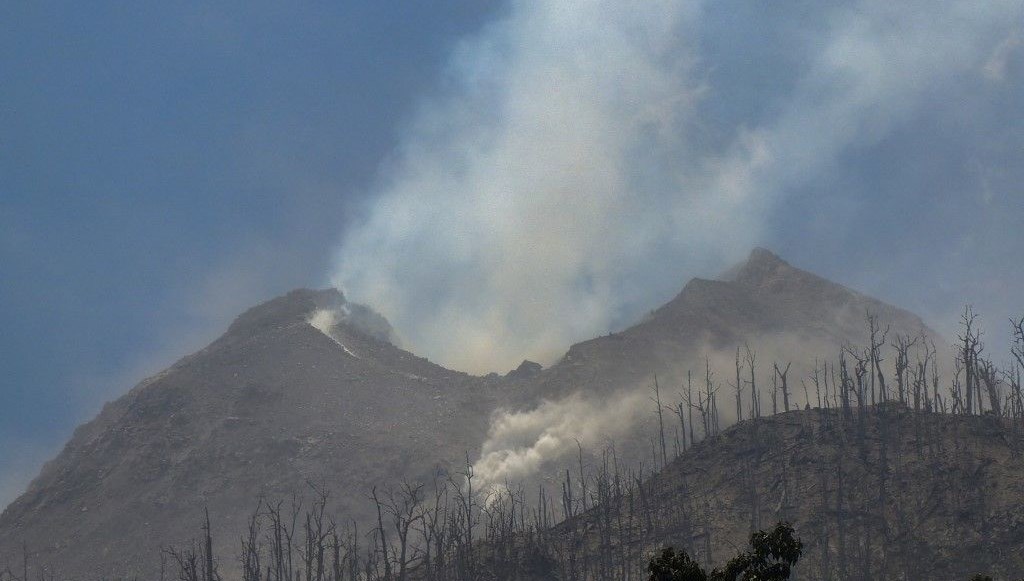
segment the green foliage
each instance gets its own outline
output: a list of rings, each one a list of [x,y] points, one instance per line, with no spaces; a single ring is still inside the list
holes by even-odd
[[[723,569],[716,569],[709,575],[683,551],[676,552],[672,547],[665,548],[660,555],[649,562],[650,581],[783,581],[789,579],[793,567],[800,558],[802,551],[802,543],[795,535],[794,529],[787,523],[780,523],[770,531],[758,531],[752,534],[750,540],[751,550],[740,554],[729,561]]]
[[[792,568],[800,558],[802,551],[802,542],[796,538],[794,529],[787,523],[779,523],[771,532],[757,531],[751,535],[750,543],[752,550],[738,555],[728,562],[724,569],[712,571],[711,581],[781,581],[789,579]]]
[[[652,559],[648,565],[649,581],[707,581],[708,577],[704,570],[683,551],[676,552],[672,547],[666,547],[658,557]]]

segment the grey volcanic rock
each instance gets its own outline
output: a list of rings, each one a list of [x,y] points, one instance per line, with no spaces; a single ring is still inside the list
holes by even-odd
[[[666,545],[682,548],[699,561],[721,566],[747,543],[751,530],[770,528],[779,521],[790,521],[805,544],[795,579],[966,579],[980,571],[997,579],[1019,579],[1024,569],[1024,455],[1024,437],[1019,426],[988,416],[963,416],[918,412],[897,404],[887,404],[846,414],[838,409],[799,410],[741,423],[683,453],[647,484],[652,517],[651,529],[643,540],[634,534],[632,546],[615,545],[624,554],[648,555]],[[594,509],[573,525],[587,532],[589,546],[599,547],[597,519],[608,517]],[[643,524],[626,515],[623,520],[610,518],[618,526],[639,530]],[[640,576],[645,564],[641,558],[630,567]]]
[[[24,540],[34,560],[78,577],[152,574],[161,548],[193,538],[204,506],[209,506],[219,545],[228,555],[234,550],[246,517],[261,494],[272,500],[309,492],[308,481],[331,488],[334,514],[366,522],[370,515],[365,496],[374,484],[394,482],[401,478],[430,479],[435,465],[461,460],[481,442],[491,406],[476,378],[443,369],[370,336],[343,321],[334,326],[331,338],[306,322],[316,309],[341,307],[345,301],[337,291],[298,290],[247,311],[214,343],[135,387],[77,430],[62,452],[0,516],[0,555],[17,556]],[[222,565],[229,571],[235,565],[229,560]]]
[[[889,325],[890,339],[897,334],[916,336],[923,333],[942,348],[948,345],[917,316],[797,268],[765,249],[755,249],[746,262],[728,272],[722,280],[692,279],[677,296],[636,325],[623,331],[573,345],[561,361],[541,372],[525,402],[578,390],[601,394],[628,387],[647,386],[656,374],[675,391],[689,369],[702,377],[705,355],[710,356],[718,372],[730,372],[736,348],[746,344],[757,352],[758,369],[771,371],[772,361],[794,362],[793,377],[805,377],[815,358],[834,359],[844,345],[865,345],[868,341],[866,314],[873,313],[883,325]]]
[[[529,379],[538,375],[543,369],[541,364],[528,360],[524,360],[517,368],[509,372],[505,377],[508,379],[516,380]]]
[[[231,559],[248,515],[261,495],[273,500],[307,492],[310,481],[332,490],[330,510],[341,519],[352,519],[365,525],[373,520],[367,497],[370,487],[405,480],[431,480],[436,466],[451,467],[479,454],[492,413],[499,408],[525,408],[578,391],[598,395],[647,384],[656,372],[666,383],[678,382],[688,368],[698,369],[704,353],[727,354],[746,341],[757,347],[768,370],[772,359],[806,361],[816,356],[834,356],[841,343],[865,341],[864,312],[870,310],[892,324],[893,332],[930,333],[917,317],[793,267],[767,251],[759,250],[727,280],[693,280],[678,296],[633,328],[572,346],[560,361],[546,370],[527,361],[508,378],[471,376],[448,370],[396,347],[391,326],[372,310],[348,303],[338,291],[298,290],[246,311],[214,343],[136,386],[79,429],[24,493],[0,515],[0,562],[19,553],[24,540],[35,561],[76,577],[153,575],[161,548],[195,537],[202,509],[208,505],[226,570],[235,566]],[[646,443],[646,427],[638,426],[631,437]]]

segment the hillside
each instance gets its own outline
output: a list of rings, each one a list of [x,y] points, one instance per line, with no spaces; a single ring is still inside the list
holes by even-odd
[[[649,555],[666,544],[682,548],[702,562],[720,566],[744,545],[750,532],[790,520],[806,545],[796,574],[799,579],[852,579],[963,580],[982,571],[999,579],[1018,579],[1024,571],[1024,423],[991,417],[916,412],[894,403],[862,410],[816,409],[795,411],[741,423],[685,452],[641,486],[611,484],[606,502],[557,527],[546,541],[565,569],[572,556],[580,573],[586,568],[595,579],[638,578]]]
[[[337,308],[345,299],[333,291],[296,291],[246,312],[213,344],[142,383],[103,409],[97,418],[79,428],[57,458],[46,465],[27,492],[10,505],[0,518],[0,555],[20,557],[22,540],[28,545],[32,560],[78,576],[153,574],[161,548],[191,538],[204,506],[220,527],[219,545],[234,546],[249,512],[261,495],[272,498],[309,493],[308,480],[335,490],[331,510],[362,521],[371,519],[364,499],[373,485],[402,478],[429,479],[436,464],[457,460],[481,441],[490,409],[479,380],[438,367],[342,322],[333,328],[336,342],[309,324],[308,317],[319,307]]]
[[[803,407],[817,398],[813,386],[803,389],[819,362],[834,364],[844,348],[864,349],[871,342],[867,315],[875,316],[879,328],[876,340],[885,332],[884,349],[900,337],[917,338],[917,350],[928,344],[942,350],[943,366],[948,342],[928,327],[918,316],[795,267],[765,249],[756,248],[745,262],[728,271],[720,280],[692,279],[677,296],[628,329],[573,345],[555,365],[525,379],[514,380],[504,391],[501,405],[521,413],[503,425],[528,424],[536,416],[551,415],[554,409],[545,412],[544,402],[566,402],[555,406],[565,425],[560,434],[536,430],[492,435],[486,447],[494,464],[501,464],[508,451],[502,447],[502,439],[521,446],[524,439],[539,453],[539,448],[558,448],[559,454],[546,453],[536,476],[526,479],[531,485],[542,481],[556,497],[560,471],[576,457],[576,438],[584,438],[583,446],[595,452],[612,440],[622,457],[642,460],[647,467],[663,464],[661,457],[652,458],[651,439],[658,429],[651,389],[657,377],[669,440],[684,440],[688,435],[674,433],[679,422],[669,409],[691,408],[682,398],[689,397],[694,406],[701,405],[698,393],[706,388],[706,370],[717,393],[715,406],[721,427],[737,420],[787,409],[782,396],[773,404],[772,388],[775,362],[787,370],[789,410]],[[575,409],[617,410],[597,426],[587,418],[563,419]],[[511,469],[496,474],[491,480],[519,479],[522,471]],[[739,413],[735,399],[737,355],[741,369]],[[760,402],[753,404],[750,378],[753,373]],[[583,427],[590,428],[590,437],[568,432]],[[885,366],[893,365],[892,352],[885,353]],[[560,437],[559,445],[551,445],[551,437]],[[595,462],[600,459],[591,453],[588,461]]]
[[[677,383],[686,370],[702,371],[704,355],[713,355],[724,372],[731,364],[735,349],[745,343],[761,353],[760,361],[770,367],[772,361],[793,361],[808,370],[815,357],[833,359],[844,345],[864,345],[868,343],[867,312],[890,327],[890,336],[926,334],[941,345],[945,343],[918,316],[795,267],[766,249],[754,248],[747,261],[725,273],[720,280],[693,279],[668,303],[652,312],[644,320],[622,332],[600,337],[572,346],[563,358],[533,382],[532,392],[548,397],[580,387],[592,392],[608,392],[641,382],[646,386],[657,371],[670,376]]]
[[[309,482],[332,490],[329,511],[365,531],[376,523],[375,513],[367,498],[372,487],[401,480],[431,482],[437,467],[445,469],[479,457],[483,445],[493,435],[492,414],[501,409],[528,413],[542,403],[575,394],[614,410],[614,403],[601,399],[617,391],[646,389],[655,373],[671,386],[710,354],[715,365],[728,364],[737,346],[748,341],[759,354],[758,374],[771,373],[771,360],[795,362],[793,377],[802,377],[815,357],[834,357],[841,345],[866,343],[865,311],[892,325],[891,334],[932,334],[917,317],[796,268],[760,248],[723,280],[692,280],[677,297],[628,330],[572,346],[558,363],[543,371],[528,363],[508,376],[475,377],[441,367],[389,344],[387,322],[364,307],[347,303],[338,291],[294,291],[243,313],[220,339],[132,389],[79,429],[24,493],[0,515],[0,558],[19,555],[24,541],[32,561],[76,577],[146,575],[155,573],[160,548],[192,539],[203,508],[209,506],[217,546],[235,547],[257,498],[277,499],[310,492]],[[617,421],[615,438],[625,461],[636,463],[648,448],[653,413],[635,422]],[[557,454],[545,459],[544,469],[559,469],[568,459]],[[723,424],[730,424],[729,405],[722,400]],[[513,445],[528,448],[535,433]],[[573,434],[566,433],[562,440],[574,449]]]

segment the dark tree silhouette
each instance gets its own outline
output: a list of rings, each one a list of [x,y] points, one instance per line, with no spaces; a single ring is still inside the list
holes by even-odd
[[[750,543],[752,550],[736,556],[721,570],[714,570],[711,575],[712,581],[780,581],[789,579],[792,569],[802,554],[802,542],[795,536],[793,527],[788,523],[779,523],[771,532],[757,531],[751,535]]]
[[[652,559],[648,565],[649,581],[707,581],[708,576],[698,563],[692,560],[686,552],[681,550],[677,552],[671,547],[666,547],[658,557]]]
[[[770,531],[758,531],[752,534],[750,540],[751,550],[740,554],[729,561],[723,569],[714,569],[709,576],[685,551],[676,552],[672,547],[665,548],[660,555],[650,561],[648,567],[649,581],[783,581],[789,579],[794,566],[802,554],[802,542],[796,537],[793,527],[788,523],[780,523]]]

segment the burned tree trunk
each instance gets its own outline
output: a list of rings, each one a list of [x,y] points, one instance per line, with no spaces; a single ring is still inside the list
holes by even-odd
[[[785,369],[780,369],[777,363],[773,365],[775,374],[776,374],[779,380],[779,386],[783,397],[784,411],[788,412],[790,410],[789,405],[789,394],[787,377],[792,362],[786,364]]]

